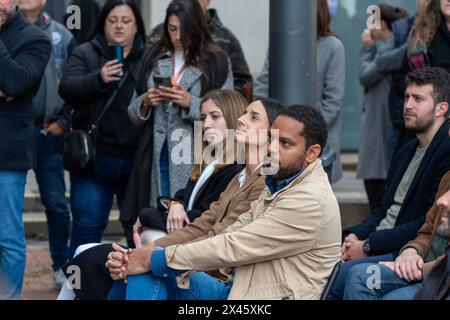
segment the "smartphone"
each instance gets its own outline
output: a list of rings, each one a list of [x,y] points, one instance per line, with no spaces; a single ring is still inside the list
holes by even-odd
[[[154,76],[154,79],[155,87],[158,88],[161,86],[165,87],[172,88],[172,81],[170,77],[164,77]]]
[[[121,45],[117,45],[115,46],[116,56],[116,60],[117,60],[119,64],[123,64],[124,56],[124,47]],[[119,77],[123,77],[123,71],[119,73],[116,75]]]

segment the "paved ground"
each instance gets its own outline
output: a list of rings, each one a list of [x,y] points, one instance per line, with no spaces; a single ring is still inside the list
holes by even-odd
[[[52,271],[51,267],[52,263],[48,247],[48,241],[39,239],[27,239],[27,260],[26,271],[24,279],[23,294],[23,300],[55,300],[59,294],[59,290],[55,289],[53,284]],[[124,239],[120,237],[106,237],[102,240],[107,243],[114,242],[123,243]]]
[[[58,294],[58,290],[54,289],[53,285],[51,265],[51,260],[48,248],[40,246],[29,246],[27,250],[27,261],[26,272],[24,281],[23,296],[23,300],[55,300]]]

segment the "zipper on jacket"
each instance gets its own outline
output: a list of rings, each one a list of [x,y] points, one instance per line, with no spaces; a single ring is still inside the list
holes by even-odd
[[[83,134],[83,139],[85,151],[85,159],[86,157],[85,161],[87,162],[89,160],[88,157],[89,153],[88,150],[89,152],[88,147],[88,142],[85,134]]]

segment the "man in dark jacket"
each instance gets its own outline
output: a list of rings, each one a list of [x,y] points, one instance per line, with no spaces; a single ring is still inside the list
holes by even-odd
[[[68,245],[70,226],[70,216],[65,191],[64,170],[62,156],[58,150],[59,138],[64,133],[64,128],[70,120],[62,116],[64,102],[58,93],[59,84],[62,77],[62,71],[76,43],[70,31],[61,24],[55,21],[46,13],[42,11],[47,0],[20,0],[19,5],[20,11],[26,20],[35,25],[46,33],[52,44],[52,53],[42,82],[37,94],[33,100],[35,124],[36,158],[35,172],[42,202],[45,206],[46,212],[50,252],[53,262],[53,276],[55,287],[60,289],[66,278],[60,269],[67,261],[68,257]]]
[[[450,149],[449,126],[446,121],[449,113],[449,98],[450,74],[438,67],[424,70],[417,70],[408,75],[408,84],[405,96],[405,108],[404,112],[405,126],[416,133],[416,138],[404,146],[393,160],[387,179],[387,188],[380,206],[372,212],[368,218],[360,224],[344,230],[345,241],[342,246],[342,260],[346,262],[342,265],[338,276],[328,297],[341,300],[348,270],[356,264],[367,263],[375,263],[381,261],[393,261],[397,252],[409,241],[415,238],[417,232],[424,222],[426,214],[434,202],[440,181],[445,173],[450,170]]]
[[[21,290],[25,268],[26,248],[22,218],[24,191],[27,171],[33,166],[33,156],[34,122],[32,106],[32,100],[38,89],[49,59],[50,51],[50,43],[46,35],[37,28],[25,21],[17,8],[17,0],[0,0],[0,299],[18,299],[21,295]]]
[[[198,0],[206,15],[209,31],[215,43],[225,51],[230,59],[232,66],[235,90],[240,92],[245,96],[247,96],[246,86],[252,84],[252,77],[242,49],[239,41],[233,33],[227,28],[223,24],[220,20],[216,10],[207,8],[212,0]],[[149,42],[154,44],[159,41],[163,32],[163,24],[156,26],[149,37]]]

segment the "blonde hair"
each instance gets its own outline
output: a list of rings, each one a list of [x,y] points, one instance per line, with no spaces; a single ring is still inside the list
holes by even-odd
[[[242,115],[244,113],[248,103],[244,97],[238,92],[231,90],[215,90],[208,93],[202,98],[201,105],[208,101],[214,102],[221,110],[226,122],[228,129],[237,129],[239,125],[238,120]],[[235,162],[238,157],[236,143],[234,143],[229,145],[225,143],[223,155],[224,156],[220,164],[215,166],[215,173],[226,166],[225,160],[230,152],[233,152]],[[195,164],[192,169],[191,178],[194,181],[198,180],[204,170],[207,166],[203,159],[202,164]],[[203,141],[203,148],[208,144]]]
[[[440,0],[422,0],[418,15],[413,24],[409,38],[408,45],[410,48],[418,46],[418,41],[422,40],[427,47],[430,47],[441,22]]]

